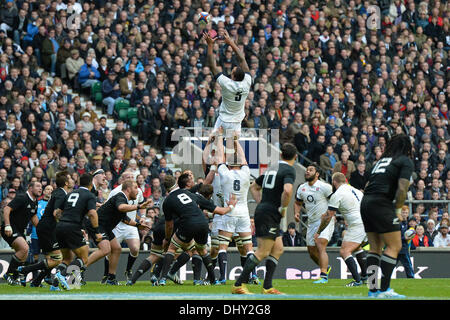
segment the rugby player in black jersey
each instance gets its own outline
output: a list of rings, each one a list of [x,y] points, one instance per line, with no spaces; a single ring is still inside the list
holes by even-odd
[[[232,287],[232,294],[252,294],[245,285],[252,271],[261,261],[267,257],[266,266],[266,272],[262,292],[264,294],[283,294],[276,289],[272,287],[272,278],[280,257],[283,252],[283,247],[282,238],[280,234],[280,221],[286,214],[289,203],[293,193],[293,187],[296,177],[296,172],[293,166],[297,157],[297,150],[295,146],[289,143],[284,143],[281,148],[281,160],[278,164],[267,169],[264,174],[257,178],[251,185],[250,190],[254,199],[258,204],[254,213],[256,235],[258,243],[256,252],[248,256],[243,271]]]
[[[397,263],[397,256],[402,246],[400,221],[402,221],[401,210],[406,198],[414,165],[412,159],[412,145],[408,135],[400,134],[391,137],[387,144],[384,152],[373,168],[364,191],[364,195],[361,202],[361,215],[368,238],[370,248],[367,258],[367,269],[369,289],[368,297],[389,298],[404,298],[405,296],[397,293],[389,287],[392,273]],[[380,286],[378,284],[378,272],[379,268],[381,272]]]
[[[98,230],[98,217],[96,209],[96,197],[90,190],[92,186],[92,175],[86,173],[80,176],[80,187],[66,195],[64,202],[58,208],[62,210],[62,214],[56,226],[56,236],[63,258],[62,263],[58,265],[53,285],[54,290],[57,290],[58,285],[61,285],[63,289],[70,290],[69,286],[65,278],[66,270],[70,270],[69,266],[75,266],[81,273],[85,270],[88,259],[89,251],[89,247],[84,237],[83,230],[83,221],[88,214],[94,233],[93,239],[97,242],[101,240],[102,236]],[[75,260],[71,261],[72,257],[71,250],[76,256]]]
[[[165,238],[163,242],[163,248],[168,248],[163,263],[159,285],[165,285],[170,266],[174,259],[175,254],[178,248],[184,251],[190,251],[195,247],[202,259],[203,263],[208,271],[208,275],[210,283],[214,284],[216,281],[210,256],[206,248],[208,238],[209,228],[208,221],[204,215],[202,209],[205,209],[214,214],[226,214],[232,210],[237,201],[234,197],[227,203],[228,207],[217,207],[213,203],[198,195],[194,194],[185,188],[190,180],[189,174],[182,174],[178,179],[178,184],[173,176],[166,176],[164,184],[169,193],[163,203],[162,209],[165,217]],[[174,218],[179,218],[178,229],[174,230]]]
[[[111,250],[121,250],[121,247],[116,238],[113,230],[121,221],[128,225],[143,229],[148,228],[136,221],[129,218],[127,212],[145,209],[153,205],[153,201],[150,199],[141,204],[132,205],[128,204],[128,200],[136,200],[138,193],[138,186],[136,182],[132,180],[127,180],[122,183],[122,191],[113,196],[98,209],[98,230],[102,237],[97,243],[99,249],[90,255],[86,264],[87,267],[95,262],[111,253]],[[116,275],[109,272],[107,284],[117,285]],[[88,233],[93,239],[97,232],[90,222],[87,226]]]
[[[1,236],[15,252],[10,261],[8,269],[4,275],[4,278],[9,285],[26,285],[25,277],[21,276],[19,281],[19,275],[17,268],[24,265],[28,255],[29,247],[24,234],[27,226],[31,219],[34,226],[37,226],[39,220],[36,215],[37,211],[37,199],[42,193],[42,184],[39,182],[31,182],[28,187],[26,192],[17,194],[13,200],[7,204],[3,210],[3,222],[1,228]]]
[[[33,286],[39,286],[44,278],[50,276],[51,270],[62,262],[62,256],[56,237],[56,228],[57,220],[61,213],[61,209],[58,209],[64,202],[66,195],[71,192],[74,186],[74,181],[71,176],[67,171],[61,171],[56,174],[56,178],[55,180],[57,188],[56,190],[52,192],[51,197],[37,226],[36,230],[38,237],[39,245],[46,258],[45,260],[31,265],[17,268],[19,272],[25,275],[36,270],[41,270],[41,271],[37,278],[33,280]]]

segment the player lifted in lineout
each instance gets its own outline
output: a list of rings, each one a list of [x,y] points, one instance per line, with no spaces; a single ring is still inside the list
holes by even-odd
[[[203,37],[206,41],[208,46],[207,53],[207,61],[216,81],[218,82],[221,88],[222,101],[219,110],[219,115],[214,128],[215,132],[219,127],[223,127],[226,133],[236,131],[240,133],[241,127],[241,123],[245,116],[244,108],[246,99],[249,93],[252,83],[252,78],[250,74],[250,70],[246,61],[244,53],[240,50],[228,33],[224,30],[223,38],[226,44],[231,47],[237,56],[240,65],[233,68],[231,74],[231,78],[227,77],[223,73],[219,71],[216,65],[216,58],[214,52],[214,45],[218,37],[212,38],[209,33],[204,33]]]

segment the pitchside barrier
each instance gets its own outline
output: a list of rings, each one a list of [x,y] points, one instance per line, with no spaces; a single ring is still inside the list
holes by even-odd
[[[448,248],[419,248],[411,252],[411,259],[416,279],[429,278],[450,278],[450,247]],[[306,280],[319,278],[320,270],[311,260],[306,248],[300,247],[298,248],[285,248],[285,252],[281,257],[274,275],[275,279],[299,280],[303,279]],[[348,271],[345,263],[339,255],[339,248],[327,248],[329,258],[329,262],[332,267],[330,275],[330,279],[352,279],[351,275]],[[240,274],[242,270],[239,254],[235,248],[229,248],[227,278],[229,280],[235,280]],[[104,272],[104,265],[101,260],[89,267],[86,273],[86,281],[100,281]],[[8,249],[0,250],[0,276],[2,277],[8,267],[13,251]],[[119,281],[125,281],[124,273],[126,266],[128,253],[128,249],[123,249],[117,270],[117,277]],[[189,262],[179,270],[179,275],[182,280],[192,281],[193,277],[192,267],[190,262]],[[406,278],[403,266],[399,263],[393,273],[393,278]],[[134,265],[133,272],[140,265],[141,261],[149,256],[150,251],[141,251],[137,260]],[[265,263],[261,263],[257,270],[259,278],[263,278],[265,273]],[[150,276],[147,272],[141,279],[149,282]],[[205,277],[205,268],[203,268],[202,277]],[[98,249],[89,249],[92,251]],[[31,274],[27,276],[31,278]],[[0,283],[4,282],[2,279]]]

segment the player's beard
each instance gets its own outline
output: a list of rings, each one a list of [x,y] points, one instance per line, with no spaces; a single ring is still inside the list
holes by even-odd
[[[310,182],[314,180],[314,175],[310,176],[305,175],[305,180],[308,182]]]

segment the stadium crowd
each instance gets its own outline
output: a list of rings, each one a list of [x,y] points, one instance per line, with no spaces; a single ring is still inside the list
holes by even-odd
[[[414,146],[415,171],[410,189],[412,198],[418,200],[450,200],[449,112],[450,84],[448,77],[448,50],[450,46],[448,2],[436,0],[399,0],[389,1],[347,0],[323,1],[302,0],[290,1],[232,0],[194,1],[116,0],[68,1],[0,0],[0,195],[3,206],[34,179],[46,185],[54,183],[55,172],[63,169],[70,171],[76,182],[81,174],[100,168],[105,170],[107,181],[99,195],[101,201],[117,183],[118,177],[128,166],[133,169],[146,198],[152,197],[156,205],[166,194],[160,180],[166,175],[179,175],[167,168],[167,160],[155,157],[159,151],[164,155],[171,146],[171,131],[200,124],[204,127],[214,127],[221,98],[220,88],[214,81],[206,61],[206,46],[197,23],[197,14],[202,11],[210,12],[212,23],[209,27],[219,31],[226,29],[246,55],[254,84],[247,100],[243,128],[279,130],[280,143],[292,142],[303,156],[321,166],[325,174],[342,171],[354,187],[363,189],[371,168],[381,155],[390,136],[402,132],[409,135]],[[412,213],[424,226],[429,219],[435,220],[435,231],[449,204],[415,204]],[[132,107],[138,107],[139,125],[132,129],[127,121],[117,120],[115,105],[119,99],[126,99]],[[228,75],[236,63],[232,49],[216,40],[217,66]],[[110,118],[115,118],[117,126],[111,131],[107,126],[107,117],[97,117],[94,106],[101,107]],[[90,93],[94,86],[101,86],[101,100],[96,100]],[[80,96],[70,94],[69,89],[86,96],[88,101],[82,105]],[[139,134],[140,141],[133,140],[133,129]],[[149,216],[157,216],[157,209],[149,209]],[[144,144],[151,144],[150,152],[144,151]]]

